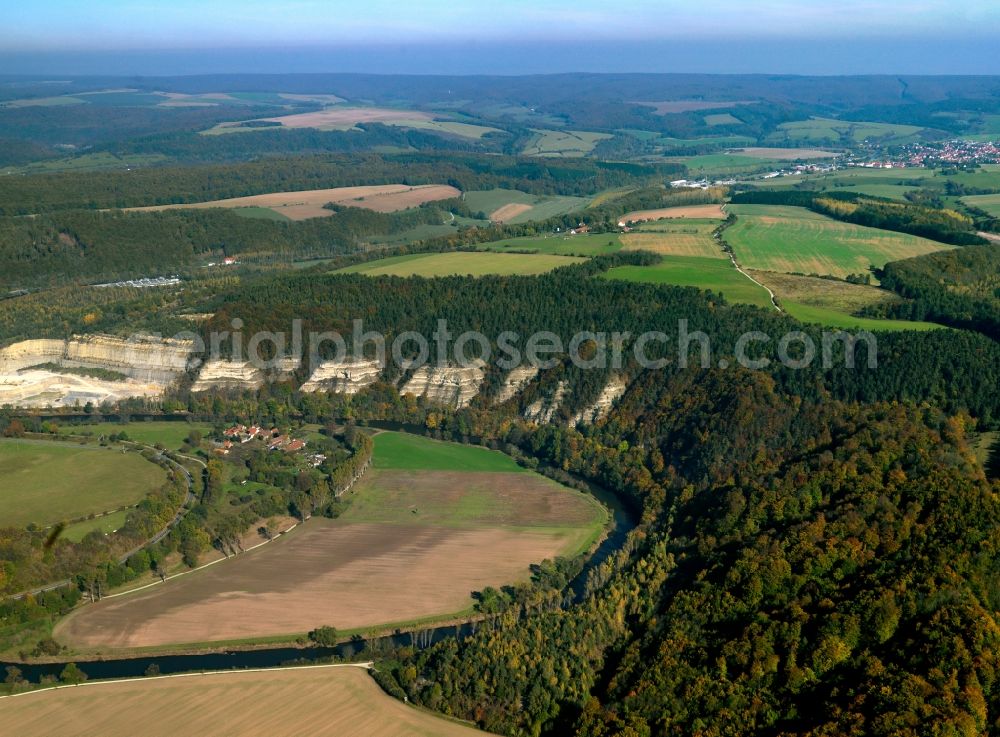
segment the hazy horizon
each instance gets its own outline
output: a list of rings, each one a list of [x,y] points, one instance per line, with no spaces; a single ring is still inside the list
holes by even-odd
[[[604,44],[608,54],[594,54],[593,44],[520,42],[481,44],[446,43],[345,45],[334,47],[238,47],[203,49],[36,51],[0,51],[0,75],[44,75],[163,76],[209,74],[371,73],[376,74],[505,75],[568,73],[682,73],[812,75],[1000,75],[1000,39],[922,40],[877,38],[848,41],[827,39],[646,41],[614,46]],[[953,53],[959,45],[964,53]]]
[[[488,5],[427,0],[404,5],[388,0],[371,0],[365,5],[298,0],[276,4],[262,0],[219,0],[210,4],[181,0],[160,7],[145,0],[98,0],[85,4],[62,0],[5,8],[4,38],[0,41],[0,74],[144,74],[347,72],[449,74],[526,74],[576,71],[801,74],[1000,74],[1000,5],[979,0],[951,3],[940,0],[918,0],[905,6],[868,0],[846,0],[834,6],[817,0],[768,0],[751,6],[737,0],[720,0],[710,5],[676,1],[627,0],[612,7],[596,0],[509,0]]]

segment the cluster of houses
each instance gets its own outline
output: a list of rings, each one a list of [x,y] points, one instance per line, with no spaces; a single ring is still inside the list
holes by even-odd
[[[214,451],[219,455],[228,455],[231,449],[238,444],[243,444],[256,440],[263,442],[270,451],[282,451],[288,453],[299,453],[307,447],[307,440],[295,438],[283,433],[275,427],[266,430],[263,426],[237,424],[223,431],[224,439]],[[313,467],[317,467],[327,460],[327,456],[321,453],[313,453],[305,457]]]

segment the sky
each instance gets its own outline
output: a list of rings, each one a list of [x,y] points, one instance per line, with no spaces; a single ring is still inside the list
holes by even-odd
[[[263,71],[254,67],[266,61],[274,72],[301,71],[440,71],[439,54],[463,54],[478,67],[466,71],[509,73],[560,71],[706,71],[737,71],[834,73],[841,54],[840,73],[883,72],[999,73],[1000,27],[1000,3],[995,0],[716,0],[697,2],[690,0],[362,0],[169,0],[38,0],[31,2],[0,1],[0,72],[149,73],[144,66],[155,62],[163,73],[189,73],[187,66],[214,72]],[[788,44],[795,53],[780,53],[777,44]],[[941,58],[926,57],[940,48]]]

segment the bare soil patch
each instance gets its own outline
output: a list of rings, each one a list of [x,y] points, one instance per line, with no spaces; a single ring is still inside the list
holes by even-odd
[[[236,558],[137,593],[84,607],[58,625],[54,635],[76,648],[127,648],[299,634],[324,624],[347,630],[458,612],[470,605],[473,591],[526,578],[529,564],[558,555],[570,533],[528,530],[476,529],[375,524],[341,524],[316,518],[275,542]]]
[[[372,107],[368,108],[362,107],[355,108],[346,107],[296,114],[263,119],[272,122],[277,122],[287,128],[299,128],[350,127],[358,123],[373,122],[428,121],[433,120],[433,116],[423,112]]]
[[[0,732],[23,737],[82,737],[96,734],[105,737],[175,737],[179,735],[238,735],[242,737],[439,737],[459,737],[487,734],[413,708],[385,694],[364,669],[353,666],[190,675],[90,684],[79,687],[48,690],[0,700]]]
[[[681,207],[676,207],[630,212],[619,219],[624,222],[639,222],[662,219],[677,218],[723,219],[727,217],[721,204],[706,204]]]
[[[520,215],[525,213],[533,209],[533,205],[522,203],[511,203],[501,207],[490,214],[490,219],[495,222],[505,223]]]
[[[157,211],[173,209],[190,209],[260,207],[271,209],[293,220],[332,216],[334,212],[323,208],[328,203],[367,208],[380,212],[392,212],[418,206],[423,203],[460,196],[460,191],[447,185],[427,185],[411,186],[399,184],[376,185],[286,192],[277,192],[196,203],[153,206],[129,208],[130,211]]]

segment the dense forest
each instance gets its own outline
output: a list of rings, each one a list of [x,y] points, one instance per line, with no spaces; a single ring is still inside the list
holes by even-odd
[[[723,734],[983,734],[998,728],[997,588],[997,492],[971,460],[964,439],[965,422],[930,410],[879,403],[866,408],[832,401],[791,403],[761,374],[712,372],[707,375],[679,374],[663,382],[651,378],[634,388],[610,417],[588,432],[546,427],[527,433],[512,430],[503,437],[544,459],[642,501],[644,522],[621,552],[591,576],[583,603],[564,608],[550,600],[513,602],[495,621],[464,641],[447,641],[416,654],[404,649],[381,679],[389,691],[503,734],[576,733],[586,735]]]
[[[384,334],[387,344],[409,329],[432,337],[440,318],[454,335],[474,329],[493,341],[506,330],[525,338],[538,331],[550,331],[561,337],[564,347],[578,331],[631,333],[631,341],[646,331],[664,331],[671,342],[649,344],[648,357],[673,359],[668,371],[676,370],[678,321],[687,319],[690,331],[701,330],[711,338],[712,361],[731,360],[738,337],[756,329],[773,337],[752,356],[774,361],[767,370],[785,391],[809,399],[831,396],[851,401],[930,400],[948,411],[968,411],[988,425],[1000,421],[1000,395],[980,388],[1000,384],[1000,344],[970,332],[881,333],[878,337],[878,368],[868,368],[864,344],[858,343],[855,369],[844,366],[841,341],[833,345],[833,368],[787,369],[777,361],[778,338],[798,329],[811,336],[818,348],[822,343],[821,329],[802,325],[786,316],[746,306],[726,306],[721,297],[694,289],[627,283],[600,278],[603,271],[616,265],[652,258],[649,254],[623,253],[560,269],[538,277],[449,277],[432,279],[313,274],[274,277],[266,276],[244,283],[241,288],[212,302],[214,317],[201,328],[205,331],[227,330],[233,318],[242,318],[246,335],[258,331],[290,332],[292,318],[301,318],[304,332],[339,331],[350,345],[353,318],[364,319],[364,330]],[[592,401],[600,393],[611,369],[588,369],[562,364],[552,369],[549,381],[565,380],[570,393],[563,411],[567,415]],[[632,342],[625,342],[623,371],[636,371],[629,361]],[[437,344],[431,340],[429,360],[437,360]],[[494,372],[487,380],[497,387],[502,377]],[[389,369],[386,378],[398,378],[398,370]],[[692,364],[698,358],[692,347]]]
[[[1000,246],[989,244],[933,253],[918,257],[889,263],[878,273],[882,285],[902,295],[907,301],[867,309],[869,314],[910,319],[932,320],[946,325],[978,331],[1000,342]]]
[[[463,191],[508,188],[541,195],[557,194],[587,196],[611,188],[659,183],[686,171],[681,164],[642,165],[598,162],[582,159],[555,159],[437,153],[408,153],[391,155],[365,154],[320,155],[289,158],[272,157],[245,163],[149,168],[126,172],[95,172],[83,177],[76,173],[0,176],[0,215],[25,215],[56,210],[118,208],[200,202],[272,192],[397,183],[410,185],[449,184]]]

